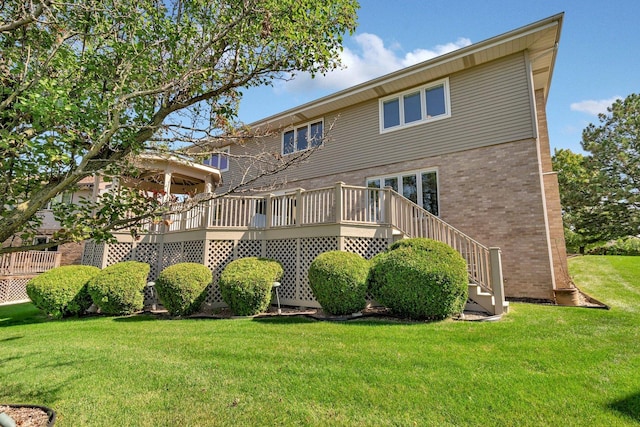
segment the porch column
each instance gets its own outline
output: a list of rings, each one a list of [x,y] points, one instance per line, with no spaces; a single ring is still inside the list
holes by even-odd
[[[165,171],[164,176],[164,188],[163,203],[167,203],[170,199],[171,191],[171,185],[172,173],[169,171]]]
[[[213,176],[211,175],[209,175],[205,177],[205,187],[204,189],[205,193],[209,193],[213,192],[214,185],[213,184]]]

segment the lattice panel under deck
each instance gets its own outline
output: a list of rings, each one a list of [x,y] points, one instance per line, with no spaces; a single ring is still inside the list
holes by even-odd
[[[262,242],[258,240],[239,240],[237,250],[238,255],[238,259],[249,257],[261,257],[262,247]]]
[[[164,270],[166,267],[182,262],[183,246],[181,242],[174,242],[170,243],[165,243],[163,247],[162,264],[161,270]]]
[[[10,302],[15,301],[28,300],[29,298],[26,292],[26,284],[33,276],[17,277],[7,277],[0,280],[0,303]]]
[[[93,265],[93,256],[96,244],[92,241],[86,241],[85,244],[83,251],[82,261],[82,265]]]
[[[150,265],[150,272],[148,278],[149,281],[155,281],[157,278],[159,273],[158,268],[158,258],[159,244],[155,243],[139,243],[136,248],[136,259],[137,261],[146,263]]]
[[[356,253],[362,256],[366,259],[370,259],[377,254],[386,250],[389,245],[388,239],[382,238],[373,238],[351,237],[346,237],[344,240],[344,251]]]
[[[299,292],[298,299],[305,301],[311,301],[315,302],[316,300],[309,285],[308,276],[308,271],[311,263],[319,254],[338,249],[338,237],[320,237],[318,238],[306,238],[301,240],[299,283]]]
[[[101,243],[103,244],[95,244],[95,246],[93,252],[93,260],[91,264],[89,264],[99,268],[103,268],[102,261],[106,245],[107,244]]]
[[[183,257],[182,262],[189,262],[193,263],[204,264],[203,260],[204,252],[204,241],[199,240],[197,241],[188,241],[184,242]]]
[[[108,245],[107,262],[106,267],[123,261],[128,261],[132,259],[132,243],[114,243]]]
[[[283,240],[273,240],[267,242],[267,258],[278,260],[282,265],[284,269],[284,274],[281,280],[281,286],[278,291],[280,300],[284,304],[294,304],[297,299],[296,290],[296,239],[285,239]]]
[[[206,265],[213,272],[213,281],[207,290],[207,296],[205,300],[206,303],[219,306],[224,303],[222,299],[218,282],[220,275],[228,263],[230,263],[233,259],[234,241],[228,240],[221,241],[209,241],[208,244]]]

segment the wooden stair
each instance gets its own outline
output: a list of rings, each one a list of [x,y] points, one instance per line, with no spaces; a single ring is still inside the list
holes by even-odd
[[[504,314],[508,312],[509,306],[509,302],[505,301],[503,302],[502,307],[496,305],[495,296],[492,294],[483,290],[479,285],[471,283],[468,286],[469,295],[468,296],[469,301],[467,303],[465,309],[471,311],[479,311],[486,312],[493,315],[496,314]]]

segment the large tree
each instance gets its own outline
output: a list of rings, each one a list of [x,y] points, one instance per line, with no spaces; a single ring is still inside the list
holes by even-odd
[[[344,34],[354,30],[357,0],[72,0],[5,0],[0,9],[0,242],[18,234],[32,235],[38,225],[37,212],[58,195],[73,189],[82,178],[98,173],[108,176],[122,173],[132,155],[148,149],[173,150],[177,144],[215,137],[223,133],[249,137],[247,130],[235,131],[234,122],[242,89],[270,83],[274,79],[286,77],[297,71],[322,73],[339,65],[338,56]],[[87,204],[73,209],[56,209],[56,215],[64,227],[50,244],[89,238],[105,238],[115,228],[127,225],[122,215],[126,211],[142,217],[154,203],[145,204],[136,191],[123,191],[98,207]],[[272,155],[273,164],[266,171],[284,167],[290,161]]]
[[[597,186],[597,174],[587,168],[587,157],[579,153],[575,153],[568,149],[556,149],[552,158],[554,170],[558,172],[563,221],[565,229],[565,239],[568,247],[578,249],[583,252],[586,245],[603,239],[603,229],[600,225],[602,214],[601,198],[596,190]]]
[[[617,100],[607,109],[607,113],[599,115],[600,125],[590,124],[582,133],[582,147],[590,154],[587,159],[587,168],[597,175],[597,181],[593,190],[598,193],[602,210],[601,225],[608,238],[614,238],[640,234],[640,94],[631,94],[623,100]]]
[[[618,100],[607,109],[607,113],[599,115],[600,125],[591,124],[584,129],[582,137],[582,147],[588,153],[585,155],[574,153],[567,149],[555,150],[553,158],[554,169],[558,172],[566,240],[583,250],[586,244],[633,235],[640,234],[640,95],[633,94],[622,100]]]

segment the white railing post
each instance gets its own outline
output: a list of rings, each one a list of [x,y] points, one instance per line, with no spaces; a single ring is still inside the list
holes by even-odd
[[[266,196],[265,200],[265,210],[266,208],[265,216],[266,214],[265,228],[267,229],[271,228],[272,222],[273,213],[272,212],[272,195],[270,194]]]
[[[343,193],[342,188],[345,182],[339,182],[335,184],[335,216],[337,224],[341,224],[343,220]]]
[[[210,227],[211,204],[211,203],[213,199],[209,199],[204,201],[204,205],[202,213],[203,218],[202,221],[202,228],[206,229]]]
[[[295,226],[299,227],[300,226],[302,225],[303,213],[302,189],[298,188],[296,191],[295,200]]]
[[[491,287],[493,291],[495,303],[494,314],[503,314],[505,302],[504,287],[502,271],[501,256],[500,248],[494,247],[489,248],[490,256]]]

